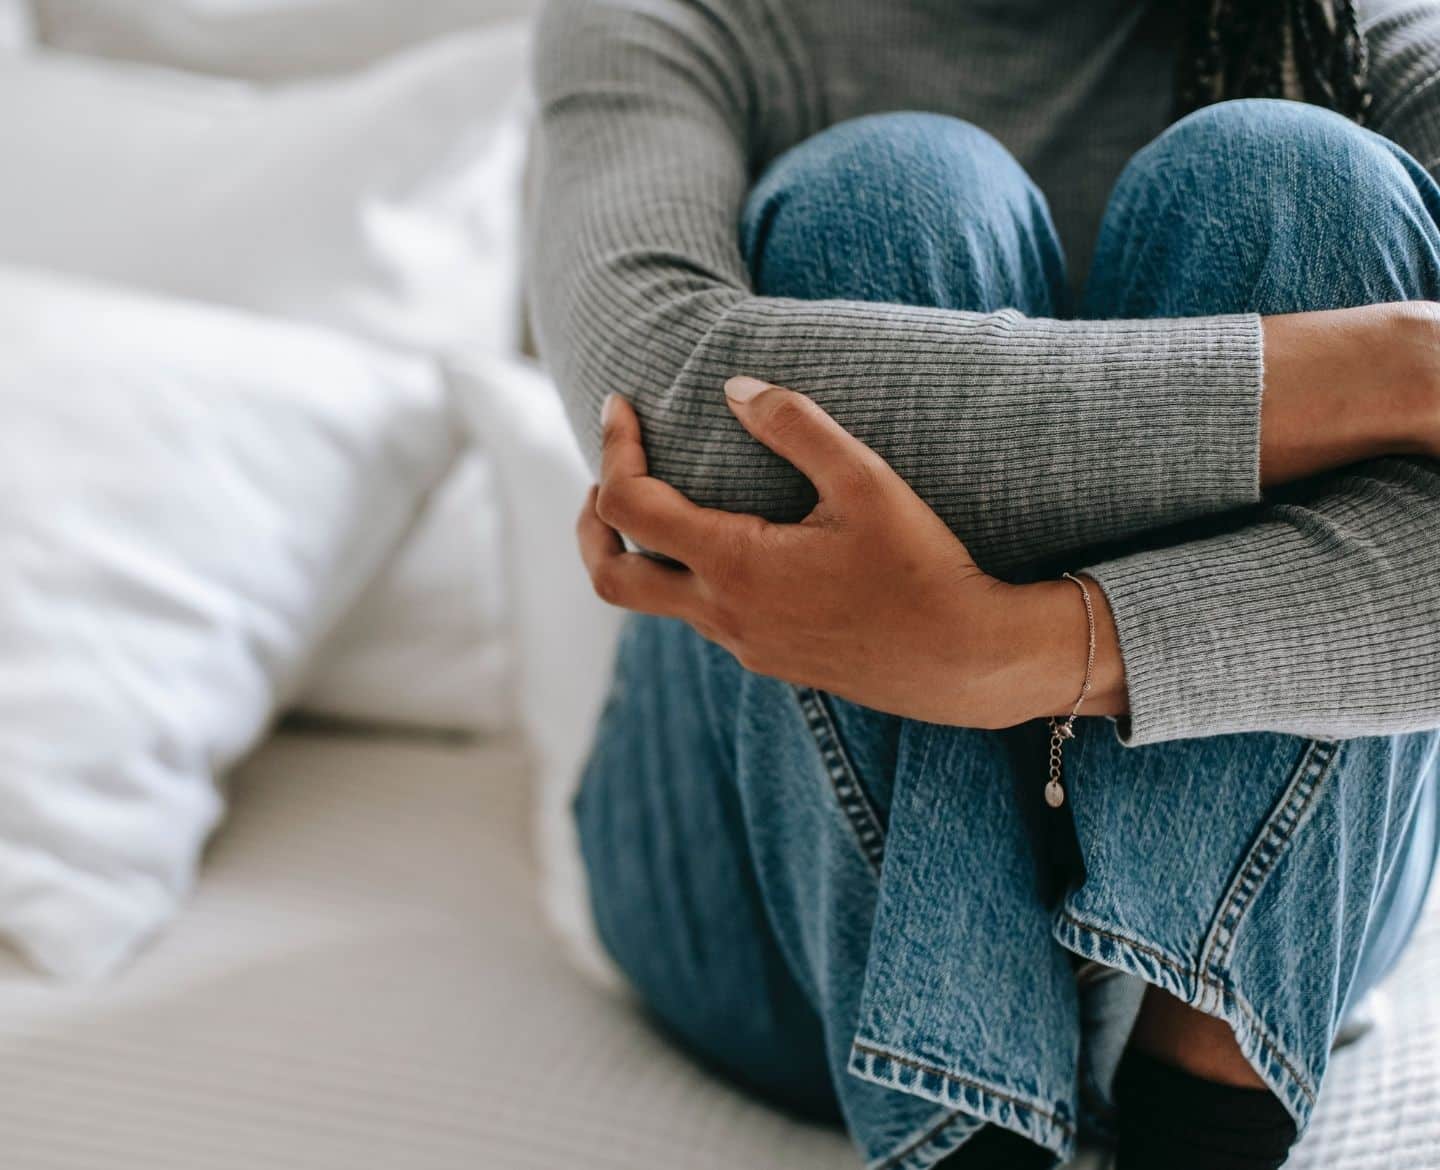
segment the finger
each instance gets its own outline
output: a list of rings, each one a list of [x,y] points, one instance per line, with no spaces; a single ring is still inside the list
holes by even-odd
[[[676,489],[648,474],[638,417],[629,403],[618,395],[610,395],[602,412],[604,431],[601,478],[595,508],[603,522],[648,549],[694,567],[724,534],[724,528],[742,523],[736,516],[695,505]]]
[[[632,406],[621,395],[609,394],[602,407],[602,443],[601,482],[643,477],[648,474],[648,463],[643,445],[640,422]]]
[[[576,534],[582,557],[588,568],[591,554],[600,555],[626,552],[620,533],[600,519],[597,512],[598,485],[592,485],[588,490],[583,506],[577,519]]]
[[[703,608],[696,581],[688,571],[663,565],[644,555],[626,552],[616,532],[601,520],[594,508],[595,493],[593,489],[577,525],[577,534],[582,558],[596,594],[608,604],[642,613],[693,620],[702,614]]]
[[[806,396],[750,377],[733,377],[725,385],[726,399],[735,415],[750,434],[805,474],[824,500],[838,501],[866,490],[884,477],[895,474],[873,450],[849,433],[826,412]]]
[[[700,568],[710,552],[728,531],[752,522],[754,517],[733,515],[695,505],[674,488],[653,477],[604,481],[599,488],[595,505],[598,516],[607,524],[649,551],[659,553],[693,568]]]

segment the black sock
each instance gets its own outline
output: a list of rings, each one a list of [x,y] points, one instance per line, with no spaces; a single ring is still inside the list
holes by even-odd
[[[1049,1151],[1010,1131],[994,1125],[987,1125],[966,1142],[961,1148],[937,1164],[935,1170],[1048,1170],[1054,1164],[1054,1157]]]
[[[1297,1136],[1296,1125],[1280,1101],[1267,1090],[1229,1086],[1205,1080],[1133,1049],[1125,1054],[1116,1078],[1115,1095],[1118,1110],[1119,1142],[1117,1170],[1273,1170],[1284,1163]]]

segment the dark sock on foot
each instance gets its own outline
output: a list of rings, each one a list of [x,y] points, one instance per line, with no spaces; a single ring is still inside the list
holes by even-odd
[[[938,1164],[935,1170],[1048,1170],[1054,1163],[1053,1155],[1047,1150],[1008,1130],[992,1125],[987,1125],[966,1142],[961,1148]]]
[[[1118,1170],[1274,1170],[1284,1163],[1297,1136],[1296,1125],[1278,1099],[1267,1090],[1229,1086],[1208,1081],[1144,1054],[1130,1050],[1123,1059],[1114,1085],[1119,1122]]]

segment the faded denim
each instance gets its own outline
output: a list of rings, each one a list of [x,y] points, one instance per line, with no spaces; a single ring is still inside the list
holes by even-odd
[[[1038,723],[1000,733],[941,727],[880,714],[752,673],[678,623],[640,618],[631,621],[576,811],[602,940],[657,1018],[700,1059],[773,1101],[807,1115],[842,1119],[869,1167],[925,1170],[991,1121],[1070,1157],[1079,1132],[1105,1132],[1109,1083],[1143,986],[1148,981],[1231,1023],[1247,1057],[1304,1128],[1344,1015],[1392,966],[1414,927],[1437,857],[1436,733],[1331,742],[1270,734],[1231,735],[1129,749],[1107,719],[1086,719],[1067,752],[1068,805],[1059,817],[1042,807],[1044,731]],[[1112,195],[1079,316],[1128,317],[1288,311],[1440,296],[1440,190],[1400,148],[1317,108],[1255,100],[1210,107],[1179,122],[1134,158]],[[1063,257],[1043,196],[994,138],[942,115],[890,114],[835,126],[779,158],[753,190],[740,233],[759,292],[799,298],[839,297],[1057,316],[1069,314]]]

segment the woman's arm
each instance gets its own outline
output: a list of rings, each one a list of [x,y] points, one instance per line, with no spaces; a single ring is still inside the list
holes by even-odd
[[[753,295],[739,247],[737,227],[758,149],[752,129],[761,119],[801,127],[783,85],[755,78],[742,45],[749,30],[718,27],[695,6],[661,0],[551,0],[539,36],[538,212],[534,220],[532,297],[541,346],[588,452],[598,449],[598,411],[606,393],[629,395],[644,423],[653,471],[701,504],[790,520],[804,515],[815,499],[802,475],[746,437],[723,406],[722,384],[733,373],[750,371],[805,393],[881,454],[993,571],[1259,500],[1261,369],[1260,319],[1244,315],[1176,321],[1076,322],[853,302],[784,300]]]
[[[1137,554],[1091,569],[1110,597],[1127,666],[1131,743],[1251,730],[1278,730],[1336,738],[1440,726],[1440,465],[1432,457],[1372,461],[1274,493],[1251,525],[1201,541]],[[1375,99],[1366,124],[1404,148],[1434,175],[1440,167],[1440,9],[1430,0],[1369,0],[1362,5]],[[1325,336],[1294,335],[1292,353],[1312,356],[1323,375],[1327,356],[1343,371],[1351,355],[1390,372],[1382,385],[1427,388],[1440,357],[1432,306],[1416,305],[1399,321],[1395,343],[1379,347],[1329,347]],[[1338,378],[1303,378],[1293,386],[1300,407],[1290,417],[1304,429],[1306,395],[1326,395]],[[1267,361],[1282,354],[1267,331]],[[1375,399],[1377,410],[1394,404],[1389,392]],[[1288,319],[1323,323],[1326,313]]]
[[[1014,587],[985,574],[945,525],[886,464],[804,397],[745,377],[727,386],[730,407],[748,432],[804,472],[817,489],[818,505],[801,523],[789,525],[698,507],[648,473],[638,419],[622,399],[607,402],[601,484],[581,514],[578,537],[599,596],[614,604],[687,621],[755,671],[826,690],[877,709],[932,722],[992,728],[1071,711],[1084,679],[1088,624],[1080,595],[1071,583],[1056,580]],[[1127,714],[1139,683],[1136,741],[1245,730],[1312,731],[1338,718],[1363,731],[1440,723],[1440,657],[1433,649],[1440,621],[1438,586],[1417,586],[1421,621],[1414,633],[1411,669],[1364,674],[1357,703],[1337,712],[1333,697],[1347,692],[1324,679],[1288,708],[1284,698],[1294,672],[1333,668],[1367,635],[1363,625],[1342,626],[1297,648],[1285,641],[1296,627],[1286,590],[1289,562],[1271,565],[1274,660],[1239,617],[1211,635],[1190,610],[1214,600],[1203,582],[1170,582],[1169,595],[1125,600],[1118,627],[1104,591],[1094,588],[1097,643],[1092,690],[1082,714]],[[1186,564],[1246,578],[1256,569],[1244,559],[1276,538],[1274,521],[1239,532],[1240,544],[1186,545],[1091,570],[1092,581],[1149,584],[1150,574]],[[1144,650],[1159,635],[1170,658],[1141,654],[1142,669],[1159,663],[1158,676],[1127,680],[1123,654],[1136,614]],[[620,531],[673,559],[671,565],[624,551]],[[1285,550],[1302,574],[1328,551],[1291,546]],[[1417,581],[1423,574],[1379,572],[1367,582],[1386,588]],[[1216,637],[1227,642],[1222,674],[1208,678]],[[1439,426],[1426,441],[1429,453],[1440,454]],[[1427,552],[1440,543],[1432,523]],[[1314,599],[1300,598],[1302,616]]]

